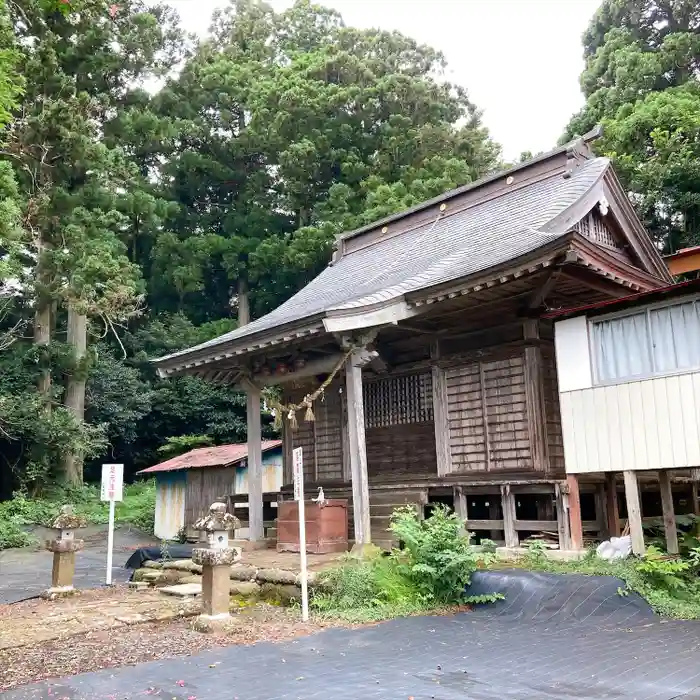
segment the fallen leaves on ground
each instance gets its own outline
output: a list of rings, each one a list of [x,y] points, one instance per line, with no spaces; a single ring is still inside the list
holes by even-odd
[[[241,644],[251,644],[261,641],[277,642],[310,634],[324,628],[343,624],[326,621],[300,622],[300,611],[261,604],[243,610],[232,617],[238,624],[228,632],[203,634],[192,630],[192,620],[179,620],[161,623],[149,623],[94,631],[87,634],[0,651],[0,691],[44,679],[64,677],[86,672],[193,654],[206,650]]]

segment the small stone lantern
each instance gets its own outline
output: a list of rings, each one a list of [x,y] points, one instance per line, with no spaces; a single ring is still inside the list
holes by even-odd
[[[83,548],[84,541],[75,538],[75,530],[86,527],[85,519],[74,514],[71,505],[63,505],[51,527],[57,532],[54,538],[46,541],[46,550],[53,552],[52,585],[44,594],[45,597],[52,598],[69,595],[74,592],[73,581],[75,569],[75,553]]]
[[[198,628],[206,629],[209,623],[229,620],[230,566],[241,558],[241,548],[229,547],[229,529],[240,526],[238,519],[227,512],[225,503],[216,502],[211,505],[208,515],[196,522],[194,527],[205,534],[208,547],[193,549],[192,560],[202,566],[202,585],[203,613],[198,620]]]

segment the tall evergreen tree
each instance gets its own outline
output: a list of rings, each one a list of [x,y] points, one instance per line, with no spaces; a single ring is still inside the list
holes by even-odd
[[[64,398],[65,407],[81,425],[84,415],[88,318],[98,319],[110,329],[116,320],[131,316],[138,308],[140,293],[139,269],[129,261],[122,238],[130,223],[121,210],[121,200],[137,174],[121,149],[104,143],[105,127],[125,105],[132,85],[170,66],[172,59],[171,43],[177,40],[177,32],[168,24],[169,13],[161,8],[150,9],[138,0],[111,5],[105,0],[82,0],[67,4],[69,9],[44,0],[29,0],[11,5],[14,32],[22,49],[21,68],[26,84],[18,115],[11,125],[11,136],[7,151],[26,197],[23,219],[26,224],[25,247],[34,259],[34,274],[30,280],[34,293],[35,321],[34,339],[36,345],[49,349],[57,321],[66,313],[68,347],[63,368],[66,382]],[[60,473],[71,484],[82,481],[81,449],[67,449]],[[51,390],[51,352],[44,354],[38,388],[48,412],[56,395]]]
[[[495,164],[497,150],[480,124],[479,114],[462,89],[438,79],[445,65],[441,54],[397,33],[347,28],[337,13],[302,0],[280,15],[256,0],[236,0],[215,18],[212,39],[202,45],[180,75],[160,95],[162,114],[175,115],[181,129],[171,159],[164,169],[164,184],[181,209],[154,249],[154,292],[164,300],[170,285],[175,291],[167,308],[186,311],[199,321],[229,313],[232,299],[245,314],[247,288],[254,285],[253,308],[258,315],[288,297],[327,261],[334,233],[404,207],[480,176]]]
[[[604,136],[596,148],[612,157],[631,194],[632,200],[659,245],[668,253],[684,246],[700,244],[700,85],[697,78],[700,61],[700,5],[694,0],[604,0],[583,36],[586,67],[580,81],[587,101],[582,111],[571,120],[565,137],[583,133],[600,121],[604,126]]]

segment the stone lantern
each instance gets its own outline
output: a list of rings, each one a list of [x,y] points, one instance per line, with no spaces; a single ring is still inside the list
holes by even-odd
[[[52,585],[44,594],[45,597],[52,598],[69,595],[74,592],[73,581],[75,569],[75,553],[83,548],[83,540],[75,539],[75,530],[86,527],[85,519],[74,514],[71,505],[63,505],[52,526],[56,533],[54,538],[46,541],[46,550],[53,552]]]
[[[192,553],[192,561],[202,566],[202,585],[203,613],[198,620],[198,627],[205,630],[211,622],[226,621],[229,617],[230,566],[241,558],[241,549],[229,546],[229,530],[240,525],[238,519],[227,512],[225,503],[215,502],[211,506],[207,515],[196,522],[194,527],[206,536],[207,548],[195,548]]]

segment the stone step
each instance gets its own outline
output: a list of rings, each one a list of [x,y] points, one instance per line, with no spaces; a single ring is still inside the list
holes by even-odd
[[[197,583],[187,583],[185,584],[181,584],[163,587],[159,589],[160,592],[166,595],[174,596],[184,598],[191,598],[201,594],[202,590],[202,585]]]

